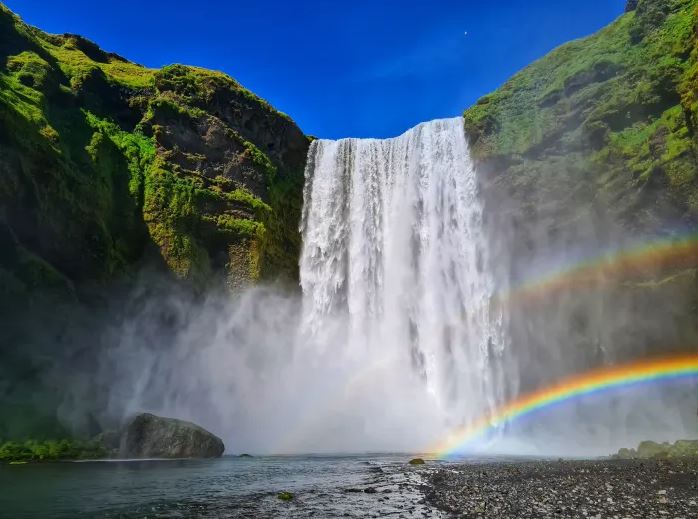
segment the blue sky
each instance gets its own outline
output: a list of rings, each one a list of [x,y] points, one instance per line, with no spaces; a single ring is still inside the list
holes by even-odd
[[[497,87],[518,70],[563,42],[595,32],[621,14],[626,0],[459,0],[360,0],[356,1],[322,0],[247,0],[243,1],[123,0],[112,2],[90,0],[2,0],[29,23],[52,33],[77,32],[99,43],[104,48],[152,68],[176,62],[222,70],[296,120],[306,133],[326,138],[352,137],[386,137],[396,135],[424,120],[458,115],[478,98]]]

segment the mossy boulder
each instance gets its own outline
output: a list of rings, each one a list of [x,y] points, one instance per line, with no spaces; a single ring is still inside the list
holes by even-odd
[[[667,442],[660,443],[652,441],[644,441],[640,443],[637,449],[622,448],[613,457],[617,459],[648,459],[671,458],[698,458],[698,440],[679,440],[672,444]]]
[[[634,458],[636,453],[634,449],[622,448],[621,448],[615,456],[614,454],[614,458],[619,459],[632,459]]]
[[[673,445],[669,453],[669,457],[685,457],[698,458],[698,440],[677,440]]]
[[[671,446],[667,443],[659,443],[652,441],[642,441],[639,445],[637,449],[636,456],[639,458],[646,458],[665,457],[668,453]]]
[[[414,458],[407,462],[411,465],[423,465],[425,464],[425,460],[421,458]]]
[[[165,418],[147,413],[137,415],[131,420],[122,433],[119,450],[119,458],[216,458],[222,456],[225,449],[222,440],[208,431],[193,423],[172,418]]]

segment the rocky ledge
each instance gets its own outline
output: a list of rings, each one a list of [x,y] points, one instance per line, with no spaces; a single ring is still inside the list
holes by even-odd
[[[213,458],[220,457],[225,449],[223,441],[212,433],[193,423],[177,419],[160,417],[149,413],[144,413],[136,416],[127,426],[121,435],[118,453],[119,458]]]
[[[532,461],[513,463],[471,464],[451,465],[429,476],[426,494],[427,502],[443,511],[456,517],[536,519],[550,518],[665,517],[698,517],[698,460],[686,458],[673,460]]]

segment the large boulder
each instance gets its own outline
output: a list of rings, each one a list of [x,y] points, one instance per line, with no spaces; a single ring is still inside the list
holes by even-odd
[[[143,413],[136,416],[126,427],[122,433],[119,450],[119,457],[124,458],[211,458],[220,457],[225,449],[223,441],[212,433],[193,423],[173,418],[166,418],[147,413]]]

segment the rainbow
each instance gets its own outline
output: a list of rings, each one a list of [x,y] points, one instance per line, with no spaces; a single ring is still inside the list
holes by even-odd
[[[698,234],[691,234],[680,237],[665,238],[643,243],[629,248],[610,252],[584,260],[572,266],[564,267],[546,275],[526,282],[498,297],[500,302],[509,302],[528,301],[566,290],[592,288],[606,283],[610,280],[618,280],[634,278],[647,278],[662,272],[684,268],[695,268],[698,264]]]
[[[631,386],[642,385],[684,379],[698,379],[698,354],[689,354],[666,358],[645,360],[628,364],[603,368],[569,378],[550,386],[525,395],[476,420],[469,425],[455,432],[448,440],[429,452],[435,452],[439,458],[444,458],[472,450],[472,441],[485,436],[500,426],[566,401],[585,396]]]

